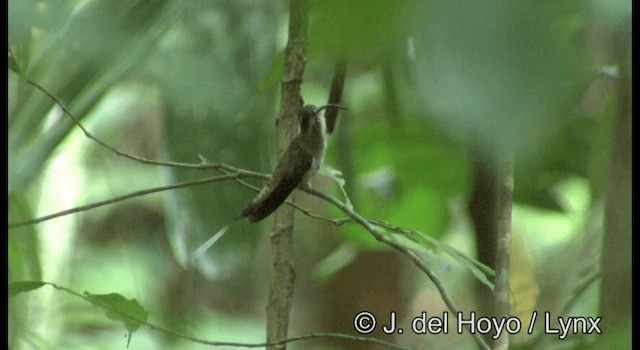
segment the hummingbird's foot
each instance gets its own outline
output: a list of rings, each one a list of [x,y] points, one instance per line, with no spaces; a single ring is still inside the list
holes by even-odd
[[[298,186],[299,189],[304,190],[309,190],[313,189],[313,187],[310,180],[309,180],[305,182],[301,182]]]

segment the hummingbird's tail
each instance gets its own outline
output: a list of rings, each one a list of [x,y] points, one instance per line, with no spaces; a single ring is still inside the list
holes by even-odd
[[[193,252],[191,256],[193,260],[196,260],[203,256],[203,255],[216,241],[220,239],[234,223],[239,220],[235,220],[235,221],[225,226],[217,232],[210,238]]]

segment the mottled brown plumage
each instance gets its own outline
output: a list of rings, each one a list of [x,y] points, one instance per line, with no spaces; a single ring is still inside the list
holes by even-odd
[[[284,202],[292,191],[302,183],[308,183],[310,179],[320,168],[324,160],[327,144],[325,118],[318,113],[323,109],[331,106],[342,108],[341,106],[327,105],[317,108],[312,105],[306,105],[299,115],[300,133],[293,139],[280,159],[272,176],[266,183],[260,192],[241,213],[241,217],[245,217],[251,222],[258,222],[271,214]]]

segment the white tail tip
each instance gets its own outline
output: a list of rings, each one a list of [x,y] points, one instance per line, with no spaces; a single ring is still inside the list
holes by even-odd
[[[229,224],[221,229],[217,232],[209,239],[197,249],[192,253],[192,258],[198,258],[204,254],[229,228]]]

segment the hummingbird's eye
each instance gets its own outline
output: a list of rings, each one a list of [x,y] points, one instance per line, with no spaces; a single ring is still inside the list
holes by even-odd
[[[302,112],[302,116],[307,116],[311,115],[316,112],[316,107],[313,105],[306,105],[305,107],[304,105]]]

